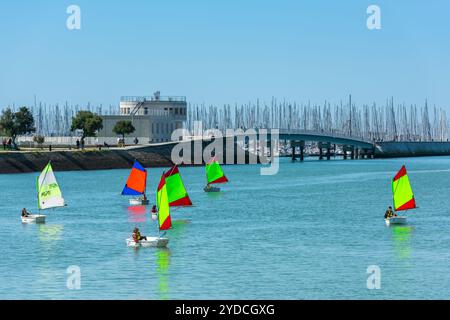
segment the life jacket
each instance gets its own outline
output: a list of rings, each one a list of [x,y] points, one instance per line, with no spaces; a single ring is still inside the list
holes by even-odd
[[[153,207],[152,206],[151,213],[156,214],[157,212],[155,207]]]
[[[137,243],[140,241],[140,233],[138,232],[134,232],[132,235],[133,240]]]

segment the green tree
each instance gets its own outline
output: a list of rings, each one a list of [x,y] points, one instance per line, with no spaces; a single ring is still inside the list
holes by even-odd
[[[131,122],[132,121],[118,121],[114,127],[113,130],[114,133],[122,135],[122,139],[124,140],[126,134],[130,134],[134,132],[135,130],[135,128]]]
[[[33,139],[34,142],[38,143],[39,147],[42,148],[42,146],[45,141],[45,137],[41,135],[36,135],[38,136],[34,136]]]
[[[83,139],[86,137],[91,137],[95,136],[96,132],[103,128],[103,119],[99,116],[89,111],[79,111],[76,116],[72,118],[71,132],[78,129],[83,131],[82,138]]]
[[[0,128],[2,132],[6,135],[10,137],[16,135],[15,115],[10,108],[6,108],[8,109],[3,110],[0,119]]]
[[[19,135],[23,134],[27,134],[35,132],[34,119],[33,115],[27,107],[21,107],[18,112],[15,113],[17,129],[17,131]]]
[[[16,146],[16,139],[18,135],[28,134],[35,131],[34,123],[34,119],[32,114],[28,108],[24,106],[14,113],[10,108],[3,110],[0,119],[0,129],[7,135],[11,137],[14,146]]]

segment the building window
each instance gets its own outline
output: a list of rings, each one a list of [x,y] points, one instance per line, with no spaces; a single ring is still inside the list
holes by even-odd
[[[148,113],[148,107],[145,107],[144,110],[144,114],[147,115]]]

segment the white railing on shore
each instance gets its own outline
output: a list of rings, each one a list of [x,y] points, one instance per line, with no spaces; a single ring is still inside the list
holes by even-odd
[[[76,147],[77,140],[81,142],[81,138],[76,136],[72,137],[45,137],[45,140],[42,146],[47,147],[51,145],[54,146],[69,146]],[[85,146],[97,146],[99,145],[104,146],[105,144],[113,146],[117,145],[119,142],[118,137],[85,137]],[[21,136],[16,139],[17,144],[22,147],[34,147],[38,145],[34,140],[32,136]],[[149,137],[138,137],[138,144],[149,144]],[[125,137],[125,145],[133,145],[134,143],[135,137]]]

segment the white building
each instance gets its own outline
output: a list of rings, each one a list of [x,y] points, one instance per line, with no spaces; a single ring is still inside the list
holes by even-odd
[[[132,122],[136,131],[129,136],[132,141],[136,137],[143,143],[154,143],[171,141],[171,134],[176,129],[183,128],[183,124],[187,119],[187,108],[186,97],[176,96],[161,96],[159,91],[152,96],[144,96],[140,97],[134,96],[121,97],[119,115],[114,115],[102,116],[103,120],[103,129],[97,133],[97,137],[103,138],[120,137],[112,131],[117,122],[127,120]]]

